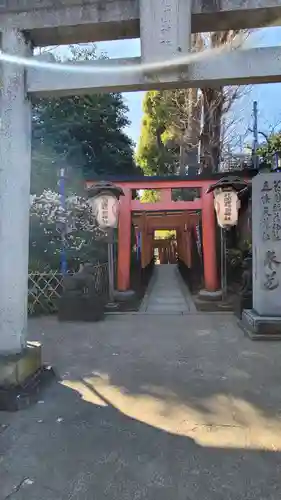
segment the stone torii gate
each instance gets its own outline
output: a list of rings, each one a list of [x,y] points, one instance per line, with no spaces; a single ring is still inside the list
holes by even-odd
[[[0,4],[0,46],[2,51],[19,57],[32,57],[34,47],[39,46],[141,37],[141,59],[109,61],[113,68],[112,75],[101,73],[62,72],[28,68],[13,64],[1,63],[0,80],[0,243],[0,354],[22,353],[26,345],[28,274],[29,205],[31,154],[31,96],[57,96],[95,92],[139,90],[183,87],[270,82],[281,81],[281,48],[251,49],[229,52],[184,66],[155,71],[150,69],[142,71],[140,64],[171,60],[189,53],[191,32],[258,27],[274,22],[281,25],[281,0],[260,0],[256,8],[256,0],[221,0],[219,8],[216,1],[192,0],[89,0],[86,5],[82,0],[63,0],[59,2],[47,0],[30,0],[27,5],[26,0],[6,0]],[[115,68],[128,63],[133,66],[124,73]]]

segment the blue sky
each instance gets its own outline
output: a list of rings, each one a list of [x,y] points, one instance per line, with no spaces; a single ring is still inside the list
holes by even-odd
[[[244,122],[250,123],[252,104],[254,100],[258,100],[259,118],[259,128],[265,131],[269,129],[270,125],[277,123],[281,117],[281,84],[270,84],[266,85],[257,85],[252,88],[243,101],[243,112]],[[137,38],[136,40],[125,40],[110,42],[103,42],[98,44],[98,50],[106,52],[109,57],[132,57],[140,55],[140,42]],[[142,112],[142,106],[143,92],[136,92],[134,93],[128,93],[124,94],[125,98],[130,109],[129,114],[131,125],[128,130],[128,133],[132,138],[137,143],[140,131]],[[281,35],[281,28],[265,28],[257,31],[251,35],[250,41],[252,46],[273,46],[280,45]]]
[[[134,39],[132,40],[122,40],[111,42],[104,42],[97,44],[98,50],[102,52],[106,52],[108,56],[112,58],[125,57],[136,57],[140,56],[141,51],[140,46],[140,39]],[[143,92],[134,92],[132,93],[125,93],[123,94],[126,100],[126,102],[130,110],[129,112],[129,116],[131,123],[131,125],[127,131],[134,141],[137,142],[140,133],[140,129],[142,113],[142,101],[144,94]]]

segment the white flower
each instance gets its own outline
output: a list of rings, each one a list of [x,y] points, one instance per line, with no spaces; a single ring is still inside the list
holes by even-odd
[[[92,210],[87,200],[76,195],[66,197],[64,206],[62,206],[61,199],[59,194],[50,190],[44,190],[40,196],[32,195],[30,198],[31,207],[30,212],[31,217],[37,217],[40,225],[42,225],[45,234],[53,234],[57,235],[60,231],[64,230],[68,240],[71,240],[71,247],[75,249],[80,249],[87,244],[87,239],[83,238],[78,238],[77,232],[88,233],[88,238],[94,236],[99,236],[100,231],[97,227],[95,219],[93,215]]]

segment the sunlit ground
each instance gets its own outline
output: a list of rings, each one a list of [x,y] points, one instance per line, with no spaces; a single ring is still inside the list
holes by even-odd
[[[122,388],[111,385],[108,376],[104,374],[96,374],[95,376],[78,381],[64,379],[61,383],[65,386],[77,391],[85,401],[100,406],[113,406],[125,415],[165,431],[192,438],[201,446],[211,446],[225,448],[242,448],[281,451],[281,422],[280,417],[270,418],[265,416],[253,405],[242,399],[236,398],[230,395],[218,394],[201,400],[202,411],[183,402],[173,393],[161,387],[142,387],[143,395],[130,395]]]
[[[34,320],[31,324],[36,332],[43,329],[44,333],[41,339],[44,343],[45,355],[59,369],[62,385],[80,394],[82,399],[97,406],[110,406],[136,420],[177,435],[189,436],[202,446],[275,450],[281,450],[281,402],[279,350],[281,345],[274,343],[253,342],[246,338],[238,327],[235,318],[230,315],[194,315],[188,316],[118,316],[94,325],[79,325],[78,331],[75,324],[58,324],[54,319]],[[42,327],[36,328],[37,322]]]
[[[29,322],[30,339],[42,341],[44,359],[55,367],[59,377],[40,397],[40,401],[29,409],[13,414],[0,413],[0,500],[9,498],[14,494],[23,500],[108,499],[182,500],[191,499],[205,500],[280,499],[281,402],[280,367],[280,343],[252,342],[241,333],[234,318],[227,314],[191,314],[186,315],[126,315],[110,316],[104,322],[91,324],[58,323],[55,318],[37,318]]]

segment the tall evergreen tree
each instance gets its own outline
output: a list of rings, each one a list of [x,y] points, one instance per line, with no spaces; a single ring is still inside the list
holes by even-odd
[[[133,143],[124,130],[130,123],[127,115],[128,109],[121,94],[117,93],[112,94],[98,94],[57,98],[41,98],[34,100],[33,111],[33,162],[32,191],[36,190],[42,173],[44,178],[51,185],[43,186],[52,188],[59,166],[67,166],[71,177],[79,180],[96,175],[102,176],[111,175],[129,175],[136,171],[133,154]],[[91,60],[96,58],[95,46],[88,49],[73,47],[70,59],[75,61],[80,60]],[[48,169],[48,156],[50,159]]]
[[[168,119],[169,107],[167,104],[166,92],[156,91],[150,91],[145,94],[143,102],[143,115],[141,133],[136,153],[136,162],[146,175],[164,175],[173,174],[177,168],[178,164],[179,150],[178,146],[173,142],[169,145]]]
[[[66,246],[68,264],[71,269],[74,261],[89,259],[93,262],[102,261],[106,258],[104,252],[106,245],[97,239],[97,233],[84,227],[69,233],[69,224],[61,223],[58,217],[53,216],[60,208],[60,199],[58,193],[58,174],[63,166],[66,170],[66,205],[71,198],[72,193],[84,195],[85,179],[96,176],[105,177],[109,175],[129,175],[139,171],[134,163],[133,149],[134,145],[125,132],[125,127],[129,126],[128,109],[121,94],[113,93],[55,98],[41,98],[33,100],[32,158],[31,193],[39,196],[39,203],[31,208],[30,229],[30,268],[34,270],[56,269],[59,267],[61,244],[61,230],[67,229]],[[95,46],[88,48],[75,47],[71,48],[70,61],[91,60],[96,58]],[[52,217],[46,217],[40,212],[50,205]],[[46,193],[53,198],[53,203],[46,203]]]

